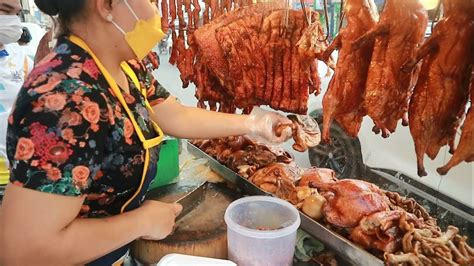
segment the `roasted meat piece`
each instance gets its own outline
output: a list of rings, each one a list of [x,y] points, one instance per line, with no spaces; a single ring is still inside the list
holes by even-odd
[[[403,197],[398,193],[394,192],[386,191],[385,194],[390,200],[390,208],[394,210],[400,209],[404,210],[409,213],[414,215],[423,221],[424,224],[429,225],[435,227],[437,226],[437,220],[430,216],[429,212],[413,198],[409,198]]]
[[[408,112],[408,105],[412,90],[411,85],[415,78],[413,72],[407,73],[400,71],[401,66],[408,60],[414,57],[417,47],[423,40],[428,21],[427,12],[418,0],[387,0],[378,24],[352,44],[356,48],[375,40],[374,50],[369,68],[364,97],[364,107],[375,124],[375,129],[381,129],[383,137],[388,137],[390,133],[395,131],[398,122]]]
[[[234,136],[231,137],[207,140],[194,140],[192,143],[207,154],[215,158],[220,162],[241,175],[246,178],[250,177],[258,170],[275,163],[281,163],[289,165],[294,165],[293,158],[287,152],[256,143],[244,136]]]
[[[292,146],[296,150],[302,152],[306,151],[309,147],[314,147],[319,144],[321,139],[319,127],[317,123],[314,119],[309,116],[293,115],[289,115],[288,118],[292,121],[294,126],[293,133],[293,138],[296,143]]]
[[[318,39],[301,38],[309,35],[304,13],[300,11],[285,9],[281,3],[259,3],[234,10],[214,19],[208,24],[198,29],[194,34],[197,47],[196,52],[197,64],[204,64],[209,71],[205,72],[203,66],[196,69],[202,73],[195,73],[197,80],[216,79],[220,87],[209,86],[202,90],[200,82],[196,82],[200,106],[205,107],[206,98],[202,98],[202,91],[223,90],[222,94],[229,103],[225,104],[241,109],[246,113],[254,106],[267,105],[275,109],[304,115],[307,111],[307,102],[310,92],[319,93],[320,80],[317,71],[317,64],[314,57],[307,57],[304,53],[305,48],[313,51],[313,42],[318,50],[327,43]],[[320,29],[319,16],[314,12],[309,12],[313,29]],[[301,39],[306,40],[303,47],[298,45]],[[220,105],[225,100],[219,100]]]
[[[364,181],[352,179],[345,179],[335,182],[323,183],[319,183],[315,181],[310,182],[310,186],[317,188],[328,201],[323,211],[325,217],[328,222],[339,227],[350,228],[355,227],[363,217],[380,211],[384,211],[388,210],[388,205],[389,201],[380,188],[373,184]]]
[[[293,204],[297,204],[298,202],[297,191],[294,183],[298,176],[297,173],[297,169],[282,163],[275,163],[259,170],[248,180],[265,191],[275,194],[279,198],[286,200]]]
[[[292,124],[282,124],[276,127],[275,132],[277,136],[286,135],[290,135],[286,131],[290,131],[294,141],[293,149],[300,152],[304,152],[309,148],[317,146],[320,142],[320,132],[319,127],[317,123],[313,118],[309,116],[297,115],[288,115],[288,117],[292,122]]]
[[[323,139],[326,143],[330,141],[329,131],[331,122],[335,119],[348,135],[355,138],[359,131],[365,112],[363,106],[364,94],[369,66],[371,60],[374,44],[373,40],[368,41],[358,48],[353,48],[353,42],[359,38],[374,27],[378,19],[378,13],[372,0],[349,0],[344,3],[344,10],[347,21],[347,25],[340,31],[338,35],[324,53],[323,58],[328,58],[331,53],[338,48],[339,51],[338,58],[335,72],[331,80],[327,91],[323,99]]]
[[[301,179],[299,181],[298,186],[310,186],[311,188],[313,181],[315,184],[322,183],[333,183],[337,182],[337,179],[335,173],[332,169],[324,168],[318,168],[314,167],[312,168],[304,169],[302,173]]]
[[[457,165],[463,161],[468,162],[474,162],[474,72],[471,78],[470,99],[471,105],[464,122],[462,128],[462,132],[460,140],[457,148],[454,153],[452,157],[446,165],[437,169],[439,174],[444,175],[453,167]]]
[[[474,16],[469,5],[474,5],[473,1],[455,0],[443,0],[445,17],[437,23],[430,38],[419,49],[415,59],[405,65],[404,70],[409,70],[423,57],[423,62],[418,81],[411,99],[409,111],[410,131],[415,143],[415,149],[417,157],[418,175],[423,176],[427,175],[423,165],[424,153],[434,160],[442,146],[449,144],[452,152],[454,151],[454,142],[458,128],[464,116],[466,103],[468,98],[468,89],[471,72],[473,54],[471,46],[474,39]],[[471,139],[471,146],[465,147],[473,151]],[[467,139],[469,134],[466,134]],[[468,159],[468,156],[463,159]]]
[[[403,233],[399,227],[399,220],[405,215],[405,220],[408,216],[407,222],[419,224],[418,217],[407,213],[403,210],[393,210],[391,211],[384,211],[375,213],[365,217],[359,222],[359,225],[352,230],[350,235],[350,239],[367,249],[372,249],[374,248],[386,252],[392,253],[400,249],[402,245],[402,241]]]
[[[164,33],[168,32],[169,26],[169,15],[168,4],[168,0],[161,0],[161,15],[162,13],[161,22],[161,26]]]

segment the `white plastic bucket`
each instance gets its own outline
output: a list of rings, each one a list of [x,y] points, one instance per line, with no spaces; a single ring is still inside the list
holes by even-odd
[[[279,266],[292,265],[296,241],[296,232],[301,223],[299,213],[295,207],[286,201],[277,198],[265,196],[251,196],[245,197],[231,203],[228,207],[225,214],[225,221],[227,225],[228,256],[231,261],[243,266],[273,266],[277,265]]]

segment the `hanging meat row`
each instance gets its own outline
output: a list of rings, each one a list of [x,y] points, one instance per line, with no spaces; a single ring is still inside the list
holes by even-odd
[[[324,35],[317,13],[291,10],[283,3],[253,3],[249,1],[205,1],[205,6],[202,13],[198,1],[182,0],[170,0],[161,2],[161,9],[163,14],[162,25],[164,30],[170,29],[173,45],[169,63],[177,65],[184,88],[188,87],[191,82],[195,84],[199,107],[231,113],[239,109],[249,113],[253,106],[268,105],[274,109],[303,114],[307,113],[307,101],[310,93],[320,94],[320,80],[317,71],[316,53],[324,51],[327,46],[326,41],[322,41]],[[176,20],[178,24],[177,30],[175,24]]]
[[[206,64],[208,77],[217,80],[220,86],[216,93],[216,87],[206,86],[197,82],[198,100],[203,101],[208,101],[213,109],[213,101],[226,105],[226,99],[232,99],[230,109],[239,108],[249,111],[253,106],[268,105],[274,109],[295,113],[305,114],[307,110],[307,101],[310,93],[319,93],[320,83],[314,58],[307,57],[300,53],[297,45],[307,28],[307,24],[303,12],[283,9],[272,9],[270,5],[258,4],[237,10],[220,17],[196,31],[194,35],[202,61],[200,64]],[[220,93],[221,99],[207,97],[207,94],[214,95]],[[318,15],[313,15],[314,21],[318,19]]]
[[[462,161],[474,161],[474,141],[472,135],[473,126],[471,117],[464,121],[462,141],[458,145],[459,152],[455,152],[455,138],[466,111],[466,104],[469,96],[469,83],[473,63],[474,17],[474,0],[443,0],[444,16],[436,25],[430,38],[424,41],[424,35],[428,22],[427,14],[419,0],[407,0],[403,1],[387,0],[378,22],[372,0],[345,0],[344,11],[348,22],[324,54],[323,59],[335,49],[340,49],[336,70],[323,101],[324,122],[323,131],[323,140],[330,141],[329,125],[335,118],[349,136],[356,137],[360,128],[363,116],[368,115],[374,122],[374,132],[381,132],[383,137],[387,137],[394,132],[399,121],[404,125],[409,125],[415,144],[419,176],[427,175],[423,165],[424,153],[434,160],[442,146],[448,145],[455,155],[448,165],[437,170],[441,174],[446,174],[449,169]]]

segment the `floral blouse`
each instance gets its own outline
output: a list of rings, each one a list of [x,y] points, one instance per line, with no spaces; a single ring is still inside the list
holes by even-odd
[[[53,52],[41,61],[29,76],[19,94],[8,122],[7,150],[11,168],[10,181],[16,185],[43,192],[71,196],[85,196],[85,202],[79,214],[80,217],[103,217],[120,213],[121,206],[132,197],[139,186],[142,176],[145,152],[130,120],[95,63],[88,53],[65,38],[61,38]],[[126,102],[147,139],[157,136],[149,122],[149,114],[144,102],[144,96],[129,79],[130,93],[123,92]],[[136,73],[143,88],[147,88],[147,98],[152,106],[167,98],[170,94],[152,78],[151,72],[147,71],[143,63],[128,62]],[[153,154],[150,163],[156,163],[157,154]]]

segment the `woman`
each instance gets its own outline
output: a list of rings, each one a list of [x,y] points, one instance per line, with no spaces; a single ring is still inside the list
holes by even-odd
[[[248,116],[217,113],[182,106],[161,87],[140,63],[120,64],[134,58],[143,59],[160,40],[163,35],[155,8],[149,0],[35,0],[37,6],[48,15],[59,15],[62,33],[54,52],[45,57],[32,72],[20,92],[13,112],[9,119],[8,150],[11,167],[11,182],[6,189],[0,220],[0,265],[58,265],[81,264],[110,265],[121,261],[128,248],[127,244],[137,238],[159,240],[165,238],[172,230],[175,218],[182,206],[142,200],[149,182],[155,176],[159,144],[163,133],[182,138],[211,138],[247,134],[274,142],[283,142],[288,136],[277,138],[272,128],[281,123],[288,123],[288,119],[274,113],[261,112]]]

